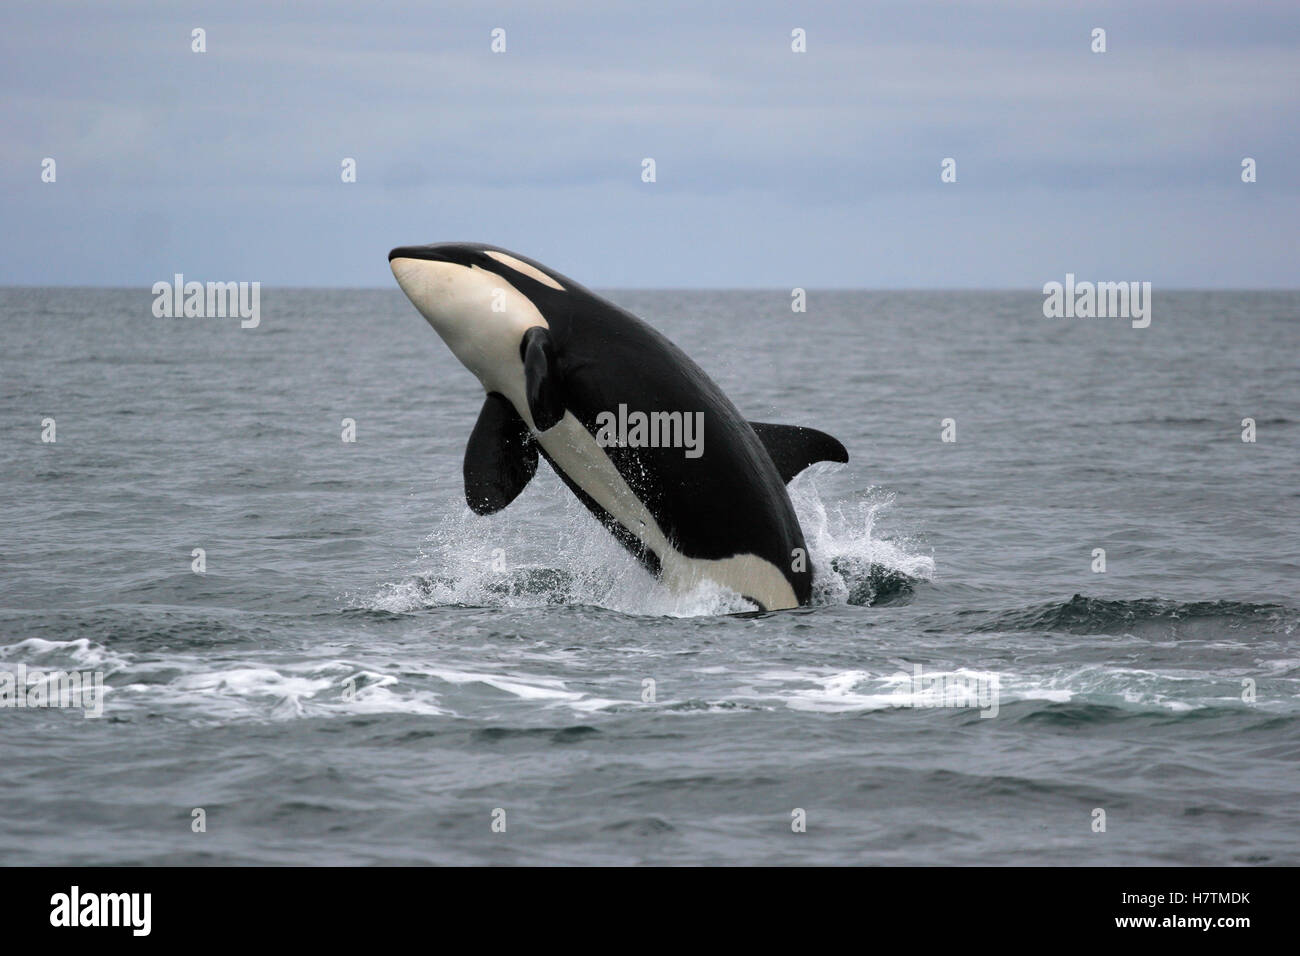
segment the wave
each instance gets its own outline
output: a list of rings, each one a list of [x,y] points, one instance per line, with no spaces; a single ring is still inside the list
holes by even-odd
[[[1205,623],[1227,627],[1250,626],[1253,632],[1290,635],[1300,621],[1300,612],[1280,604],[1258,604],[1223,600],[1215,601],[1183,602],[1154,598],[1127,600],[1113,600],[1087,597],[1077,594],[1066,602],[1054,602],[1001,612],[987,612],[985,620],[963,621],[965,629],[978,632],[1001,631],[1061,631],[1077,634],[1111,633],[1118,627],[1128,631],[1159,629],[1163,632],[1197,629]]]
[[[34,637],[6,645],[0,645],[0,670],[20,663],[32,668],[42,668],[46,670],[99,670],[109,674],[125,669],[129,663],[126,657],[103,645],[86,638],[57,641]]]
[[[441,704],[441,685],[455,683],[455,673],[428,672],[436,680],[413,681],[353,661],[333,658],[290,661],[277,653],[254,650],[213,660],[205,648],[162,656],[148,652],[118,652],[84,638],[59,642],[35,638],[0,646],[0,671],[11,671],[20,663],[32,671],[102,671],[104,675],[105,713],[115,720],[164,713],[201,722],[239,720],[272,721],[305,717],[397,714],[444,716],[449,713]],[[528,696],[526,683],[501,681],[504,687],[521,698]],[[560,692],[541,680],[537,695]]]
[[[533,648],[504,660],[484,658],[476,647],[441,649],[426,660],[406,643],[368,645],[358,657],[338,657],[338,646],[304,660],[298,647],[252,647],[214,659],[207,648],[161,656],[146,650],[117,654],[84,638],[62,642],[30,639],[0,648],[0,670],[19,662],[49,670],[100,665],[105,669],[106,714],[113,720],[147,719],[162,714],[198,723],[255,722],[389,715],[447,718],[451,722],[504,719],[529,727],[545,712],[567,712],[585,721],[647,711],[673,720],[761,711],[794,713],[823,719],[880,713],[931,723],[981,724],[988,718],[1053,727],[1108,723],[1144,715],[1162,720],[1232,717],[1234,732],[1288,728],[1300,717],[1300,677],[1290,659],[1238,669],[1205,671],[1182,663],[1138,667],[1107,661],[992,662],[992,670],[949,662],[920,664],[888,651],[854,666],[780,665],[763,655],[711,667],[694,666],[689,680],[665,682],[658,701],[641,699],[641,686],[620,673],[576,663],[565,651]],[[1260,678],[1258,701],[1243,697],[1242,673]],[[551,722],[527,731],[547,735],[555,730]],[[654,656],[638,658],[653,671]]]
[[[1204,416],[1183,417],[1175,416],[1167,416],[1127,419],[1114,423],[1122,425],[1136,425],[1147,426],[1154,425],[1177,426],[1207,426],[1217,429],[1225,429],[1232,432],[1240,427],[1232,418],[1232,414],[1219,418]],[[1296,420],[1281,416],[1274,416],[1268,418],[1256,419],[1256,426],[1294,425]]]

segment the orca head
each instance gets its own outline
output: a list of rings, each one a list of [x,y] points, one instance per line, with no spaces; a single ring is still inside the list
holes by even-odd
[[[564,292],[564,286],[540,267],[506,251],[477,243],[441,243],[394,248],[389,254],[390,267],[399,286],[462,363],[478,376],[488,390],[500,389],[500,379],[520,363],[519,343],[529,327],[549,327],[536,302],[545,290]]]

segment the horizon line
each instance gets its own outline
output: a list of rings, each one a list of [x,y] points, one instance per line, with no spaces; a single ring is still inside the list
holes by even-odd
[[[663,286],[599,285],[588,287],[597,290],[628,292],[782,292],[789,295],[789,289],[798,288],[828,292],[1029,292],[1044,294],[1042,289],[1034,286],[853,286],[831,285],[777,286],[714,286],[668,285]],[[1255,286],[1218,286],[1158,285],[1152,282],[1153,290],[1188,292],[1300,292],[1300,286],[1263,285]],[[332,285],[270,284],[257,280],[219,280],[257,282],[260,288],[287,291],[402,291],[395,285]],[[0,283],[0,289],[46,289],[128,291],[151,290],[153,283],[137,285]]]

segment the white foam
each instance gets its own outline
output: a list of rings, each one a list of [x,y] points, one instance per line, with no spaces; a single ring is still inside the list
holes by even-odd
[[[24,664],[33,669],[54,670],[64,669],[97,670],[112,672],[127,666],[127,658],[87,638],[80,638],[67,641],[53,641],[40,638],[29,638],[10,645],[0,646],[0,667],[16,664]]]
[[[484,673],[466,672],[448,669],[433,669],[429,673],[442,680],[456,684],[480,683],[526,700],[558,700],[573,701],[581,699],[584,695],[580,693],[565,690],[563,682],[556,679],[539,677],[528,677],[512,678]]]
[[[141,662],[130,669],[131,683],[119,684],[111,707],[118,715],[141,709],[152,712],[161,706],[192,712],[200,719],[236,719],[273,720],[345,714],[404,713],[439,716],[449,712],[438,705],[438,695],[426,688],[412,686],[393,675],[340,660],[289,663],[269,660],[229,661],[214,669],[212,663],[192,654],[177,654],[164,663],[155,661]],[[139,680],[160,673],[181,672],[166,681]]]

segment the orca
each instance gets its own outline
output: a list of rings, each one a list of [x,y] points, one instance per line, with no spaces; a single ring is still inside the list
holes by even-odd
[[[770,612],[809,603],[813,575],[805,541],[785,485],[800,471],[817,461],[847,462],[849,456],[841,442],[817,429],[747,421],[717,385],[683,351],[641,319],[538,262],[495,246],[473,242],[394,247],[388,261],[398,285],[463,365],[478,378],[487,395],[467,445],[463,470],[467,503],[481,516],[501,511],[521,493],[544,457],[572,492],[645,568],[678,593],[711,580]],[[635,441],[638,425],[655,422],[670,441]],[[682,423],[699,423],[696,447],[681,447]],[[610,441],[617,418],[621,440]]]

